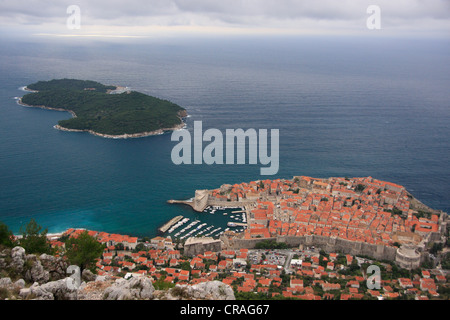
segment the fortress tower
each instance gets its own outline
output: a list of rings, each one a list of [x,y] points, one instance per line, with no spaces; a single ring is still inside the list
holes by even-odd
[[[209,194],[208,190],[196,190],[195,193],[195,197],[193,201],[193,209],[196,211],[201,212],[208,206],[208,202]]]
[[[417,268],[421,265],[420,264],[421,255],[416,246],[412,244],[403,244],[397,251],[395,259],[395,262],[402,268],[408,269],[409,270]]]

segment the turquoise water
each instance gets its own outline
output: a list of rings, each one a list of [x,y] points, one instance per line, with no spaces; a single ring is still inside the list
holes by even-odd
[[[180,215],[222,225],[226,223],[223,216],[193,213],[189,208],[165,203],[170,199],[186,199],[192,197],[196,189],[216,188],[223,184],[270,178],[290,178],[294,175],[307,175],[315,177],[344,176],[368,176],[401,184],[427,205],[449,212],[450,206],[450,125],[450,61],[448,40],[397,40],[278,38],[274,39],[215,40],[116,43],[28,41],[20,42],[3,41],[0,53],[0,217],[15,233],[33,217],[51,232],[59,232],[72,226],[142,236],[155,236],[158,227],[174,216]],[[69,118],[69,113],[21,107],[14,98],[24,94],[20,87],[36,81],[63,77],[95,80],[103,83],[129,86],[135,90],[173,101],[188,110],[187,129],[192,131],[193,121],[203,121],[204,129],[280,129],[280,171],[275,177],[260,176],[260,165],[173,165],[169,154],[175,145],[168,134],[138,139],[120,140],[105,139],[84,133],[61,132],[52,128],[59,120]]]

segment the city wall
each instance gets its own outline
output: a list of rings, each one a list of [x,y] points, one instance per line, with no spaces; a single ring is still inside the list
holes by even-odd
[[[378,260],[386,260],[395,261],[396,253],[396,248],[383,245],[379,245],[360,242],[351,241],[334,237],[327,237],[315,235],[310,235],[306,236],[297,237],[291,236],[279,236],[275,238],[240,239],[234,239],[230,244],[235,249],[241,249],[245,248],[250,249],[254,248],[257,243],[263,241],[271,240],[288,244],[290,246],[298,246],[302,245],[307,246],[316,246],[328,253],[334,252],[353,255],[363,255],[372,257]]]
[[[232,207],[242,207],[256,203],[253,201],[214,201],[209,199],[207,203],[209,206],[213,206]]]

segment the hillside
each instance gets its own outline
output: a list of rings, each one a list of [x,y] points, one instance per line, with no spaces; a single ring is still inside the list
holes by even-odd
[[[158,290],[154,287],[152,279],[134,274],[128,278],[95,275],[86,269],[82,272],[80,283],[75,282],[74,277],[69,271],[69,263],[63,258],[45,254],[39,255],[26,253],[24,248],[17,246],[11,249],[0,246],[0,300],[128,300],[236,300],[231,287],[219,281],[210,281],[191,286],[185,285],[176,285],[172,288],[168,288],[164,290]]]

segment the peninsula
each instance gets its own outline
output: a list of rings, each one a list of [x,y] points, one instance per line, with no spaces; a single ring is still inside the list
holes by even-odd
[[[40,81],[26,86],[25,90],[32,92],[19,99],[19,104],[26,106],[69,112],[74,116],[70,119],[60,121],[54,127],[59,130],[81,132],[88,132],[95,135],[107,138],[133,138],[161,134],[166,131],[179,129],[184,126],[183,119],[187,114],[185,109],[174,103],[121,87],[104,85],[94,81],[70,79],[57,79],[48,81]]]
[[[320,247],[327,251],[356,255],[366,255],[382,260],[396,261],[402,268],[411,269],[416,268],[426,260],[426,251],[435,243],[446,243],[447,223],[448,217],[446,213],[429,208],[413,197],[403,186],[369,177],[359,178],[333,178],[325,179],[297,176],[290,180],[279,179],[273,180],[262,180],[232,185],[226,184],[215,190],[196,190],[194,198],[186,201],[169,200],[168,202],[190,205],[195,211],[202,212],[208,207],[240,207],[245,208],[246,227],[243,232],[225,232],[221,239],[228,248],[238,249],[242,248],[253,249],[259,242],[272,241],[293,246],[306,245]]]

